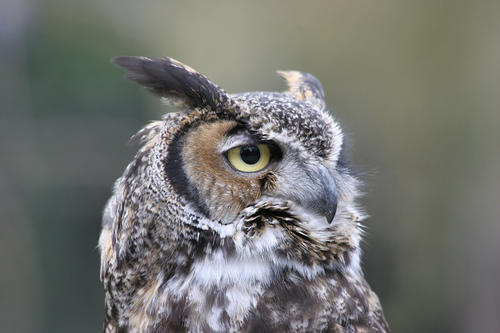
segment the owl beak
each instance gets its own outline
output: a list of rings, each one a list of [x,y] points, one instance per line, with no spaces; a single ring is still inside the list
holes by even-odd
[[[304,208],[320,216],[324,216],[329,224],[331,224],[335,216],[337,208],[337,194],[335,182],[329,171],[324,166],[321,165],[317,166],[306,168],[306,174],[304,178],[304,183],[300,182],[296,183],[297,192],[301,194],[295,199]],[[304,184],[308,184],[308,186],[304,186]]]
[[[314,200],[309,202],[310,206],[308,208],[326,217],[328,223],[332,223],[336,213],[337,207],[337,195],[336,186],[333,178],[325,167],[321,166],[317,170],[318,174],[317,179],[319,187],[316,195],[313,195]]]
[[[323,213],[327,219],[327,222],[331,224],[336,214],[337,206],[337,198],[335,193],[333,193],[326,198],[327,203]]]
[[[328,169],[321,165],[301,165],[296,173],[288,171],[278,174],[279,184],[276,191],[272,194],[287,200],[294,201],[303,208],[314,214],[324,217],[329,224],[334,220],[337,208],[337,194],[335,182]]]

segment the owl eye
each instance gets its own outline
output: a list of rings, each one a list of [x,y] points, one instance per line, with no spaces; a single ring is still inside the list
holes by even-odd
[[[234,148],[230,149],[227,153],[227,157],[230,163],[236,170],[244,172],[255,172],[260,171],[267,167],[271,159],[271,155],[269,147],[267,144],[260,144],[256,145],[247,145]]]

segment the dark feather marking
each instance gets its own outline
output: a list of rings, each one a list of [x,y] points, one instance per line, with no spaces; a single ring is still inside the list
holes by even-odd
[[[214,306],[223,308],[227,306],[228,302],[228,300],[225,294],[226,293],[226,289],[225,288],[221,289],[217,286],[218,287],[212,287],[207,293],[206,300],[206,304],[207,310],[210,310]]]
[[[172,311],[166,315],[166,317],[161,320],[151,332],[186,332],[188,331],[185,325],[188,314],[188,306],[185,297],[176,302],[172,306]]]
[[[194,107],[209,108],[213,110],[226,106],[229,98],[224,91],[201,74],[182,64],[170,58],[152,58],[128,56],[114,57],[111,62],[129,71],[125,76],[129,79],[147,88],[153,93],[164,97],[180,99],[189,106]]]
[[[307,317],[313,314],[318,308],[318,300],[311,293],[305,282],[300,283],[291,281],[291,275],[295,275],[288,270],[276,275],[272,282],[268,287],[264,298],[260,300],[255,311],[252,312],[247,322],[248,328],[248,332],[291,332],[290,321],[276,321],[276,312],[278,312],[278,317],[291,317],[290,309],[293,307],[298,307],[299,311]],[[294,276],[295,281],[298,278]]]
[[[276,254],[287,259],[298,259],[306,265],[311,265],[320,264],[328,271],[337,272],[341,272],[345,264],[351,260],[351,256],[349,253],[353,248],[349,242],[338,239],[334,239],[324,242],[319,242],[312,238],[308,230],[303,228],[300,224],[298,218],[289,212],[289,208],[285,205],[281,206],[275,206],[269,203],[260,206],[253,214],[245,216],[242,230],[246,233],[247,237],[251,238],[262,231],[265,226],[281,226],[287,233],[289,238],[284,244],[284,252],[279,249],[274,250]]]
[[[165,170],[170,180],[172,185],[176,192],[183,196],[197,208],[200,213],[208,217],[209,215],[209,211],[207,206],[201,199],[199,193],[193,185],[188,179],[183,167],[182,148],[184,144],[184,132],[178,132],[169,148],[168,156],[164,161]]]
[[[229,137],[229,136],[233,136],[238,134],[241,132],[249,131],[248,130],[248,125],[242,120],[238,120],[237,124],[230,130],[228,131],[226,135]]]
[[[128,333],[129,331],[128,327],[118,327],[116,332],[119,333]]]
[[[221,240],[221,249],[223,252],[225,258],[229,258],[230,256],[234,256],[234,255],[236,251],[235,244],[232,238],[223,238],[225,239]]]

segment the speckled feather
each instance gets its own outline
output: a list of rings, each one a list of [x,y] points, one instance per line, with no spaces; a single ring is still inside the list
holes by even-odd
[[[101,278],[105,291],[106,312],[104,332],[389,332],[378,299],[364,279],[359,263],[362,213],[356,205],[359,183],[339,161],[343,147],[343,137],[340,127],[325,107],[322,86],[312,75],[298,72],[279,72],[288,81],[289,91],[282,93],[257,92],[229,95],[196,71],[172,59],[153,59],[141,57],[118,57],[113,62],[129,71],[127,77],[181,106],[179,112],[165,114],[162,121],[151,123],[135,136],[142,141],[142,147],[114,186],[114,191],[104,211],[102,232],[99,241],[101,256]],[[254,175],[242,175],[229,168],[219,150],[232,138],[234,131],[253,140],[277,143],[283,155],[265,170]],[[335,189],[336,201],[317,195],[317,189]],[[331,203],[336,203],[336,212],[331,224],[322,212],[331,210]],[[331,180],[330,184],[320,181],[321,175]]]

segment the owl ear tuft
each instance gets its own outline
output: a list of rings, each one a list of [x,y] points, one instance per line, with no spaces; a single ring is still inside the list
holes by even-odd
[[[316,77],[311,74],[297,71],[277,71],[278,75],[286,80],[289,90],[285,92],[293,96],[298,100],[303,101],[308,101],[312,103],[316,106],[321,109],[325,109],[325,99],[324,92],[322,86],[320,82]]]
[[[125,77],[145,87],[153,93],[160,96],[186,105],[193,108],[208,108],[212,110],[219,110],[227,107],[230,99],[226,92],[213,83],[207,78],[193,69],[171,58],[153,58],[130,56],[120,56],[110,59],[112,63],[128,71]]]

